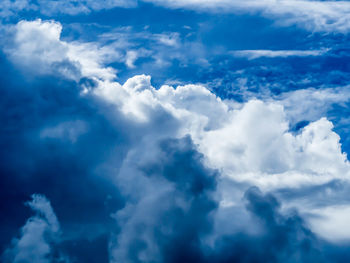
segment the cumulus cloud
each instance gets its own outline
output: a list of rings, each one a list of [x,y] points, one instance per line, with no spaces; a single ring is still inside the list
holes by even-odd
[[[213,167],[223,170],[224,175],[240,181],[249,181],[261,187],[271,188],[289,186],[297,186],[310,183],[314,184],[323,183],[336,178],[347,178],[349,171],[349,166],[346,155],[342,153],[339,136],[332,131],[333,124],[324,118],[311,123],[303,129],[301,133],[296,135],[289,131],[289,123],[284,108],[280,103],[274,102],[267,103],[259,100],[252,100],[243,105],[237,104],[233,106],[220,99],[203,87],[191,85],[175,88],[164,86],[157,90],[150,85],[150,78],[146,76],[137,76],[127,81],[124,85],[109,83],[102,83],[95,91],[97,95],[114,104],[132,119],[147,122],[161,109],[179,121],[178,133],[174,135],[181,137],[189,133]]]
[[[348,181],[350,169],[346,154],[341,149],[340,138],[333,130],[333,124],[325,118],[321,118],[308,124],[297,134],[289,130],[288,112],[280,102],[266,102],[255,100],[242,104],[223,101],[203,87],[191,85],[174,88],[167,86],[156,89],[152,87],[148,76],[137,76],[128,80],[124,85],[108,83],[101,83],[95,91],[96,95],[102,98],[118,108],[132,121],[159,127],[163,133],[159,133],[152,130],[151,136],[144,136],[150,141],[131,151],[136,155],[135,160],[139,160],[144,148],[149,149],[149,155],[152,156],[152,145],[157,139],[168,136],[179,138],[189,134],[200,151],[204,156],[205,163],[210,167],[221,171],[221,176],[240,183],[259,186],[266,191],[274,191],[285,188],[295,189],[326,184],[335,180]],[[221,203],[235,205],[239,202],[236,194],[230,194],[232,190],[220,185],[223,189]],[[167,121],[163,125],[155,123],[162,111],[167,117]],[[328,221],[328,225],[336,222]],[[312,194],[307,198],[313,199]]]
[[[313,120],[297,132],[290,130],[291,115],[301,115],[309,109],[301,107],[296,114],[291,107],[293,101],[305,97],[302,93],[284,94],[278,99],[255,99],[244,102],[221,99],[202,85],[167,86],[153,87],[150,76],[138,75],[130,78],[122,84],[115,80],[113,72],[106,65],[103,48],[87,43],[69,42],[60,39],[61,24],[37,20],[32,22],[25,21],[18,23],[14,30],[14,46],[6,51],[9,57],[17,66],[28,68],[31,61],[37,66],[27,70],[33,74],[52,76],[51,83],[57,83],[57,68],[62,71],[60,83],[47,88],[47,83],[33,85],[32,90],[2,88],[6,96],[3,100],[10,101],[19,98],[24,101],[22,112],[17,109],[18,103],[8,103],[9,116],[1,115],[12,134],[3,133],[4,144],[12,150],[1,168],[8,173],[17,175],[21,190],[27,181],[20,176],[24,172],[32,176],[30,190],[42,188],[57,201],[58,209],[65,218],[67,234],[65,245],[71,249],[75,243],[86,239],[101,245],[100,253],[108,255],[111,262],[212,262],[242,261],[255,262],[312,262],[316,257],[320,263],[323,257],[319,252],[318,237],[312,232],[327,234],[338,222],[329,216],[323,221],[310,221],[312,229],[298,213],[290,210],[291,204],[299,209],[305,202],[309,202],[314,216],[323,216],[337,200],[316,206],[313,202],[316,193],[312,191],[303,194],[304,203],[298,203],[292,198],[279,193],[287,188],[291,193],[330,184],[336,180],[345,185],[349,184],[350,167],[346,154],[342,151],[339,135],[333,131],[333,124],[324,117]],[[59,232],[58,221],[45,197],[35,196],[30,206],[41,214],[26,222],[24,229],[32,229],[32,222],[37,222],[41,230],[35,243],[41,247],[38,259],[45,263],[51,251],[44,233],[47,228],[53,234]],[[79,68],[78,75],[66,74],[57,65],[64,62],[70,66]],[[323,90],[319,96],[314,92],[312,99],[321,103],[328,99],[329,90]],[[15,125],[11,126],[12,116],[17,116]],[[17,158],[19,153],[26,153],[26,158]],[[88,86],[82,94],[79,86]],[[280,201],[269,191],[280,195]],[[19,240],[11,251],[17,251]],[[62,77],[75,82],[65,83]],[[339,97],[335,95],[332,101],[339,101]],[[24,231],[20,240],[28,235]]]
[[[115,59],[119,54],[108,48],[100,47],[95,43],[87,43],[67,42],[60,40],[62,28],[60,23],[53,21],[42,21],[40,19],[33,21],[21,21],[11,30],[14,35],[13,44],[6,50],[13,61],[19,65],[30,71],[35,67],[34,73],[39,74],[51,74],[58,73],[74,80],[78,80],[83,76],[93,78],[113,79],[117,76],[115,70],[109,67],[102,67],[102,63],[106,63],[111,59]]]
[[[130,69],[136,69],[137,59],[148,58],[155,62],[157,68],[168,65],[170,60],[180,60],[186,63],[193,58],[187,58],[179,46],[179,34],[173,33],[153,34],[149,32],[135,33],[129,28],[120,28],[107,33],[101,34],[95,42],[65,41],[62,37],[62,25],[58,22],[50,20],[43,21],[39,19],[32,21],[21,21],[7,31],[7,33],[13,40],[5,44],[5,51],[13,62],[22,67],[24,71],[39,75],[52,74],[58,74],[67,78],[77,81],[83,78],[110,80],[117,78],[117,70],[115,68],[106,66],[106,64],[113,63],[123,63]],[[139,45],[145,41],[148,41],[152,45],[153,49],[144,48]],[[166,48],[171,47],[171,52]]]
[[[222,169],[223,175],[242,182],[249,182],[269,190],[288,186],[297,187],[304,185],[326,183],[334,179],[345,179],[349,173],[349,166],[346,155],[342,153],[339,136],[332,131],[333,125],[324,118],[314,122],[305,127],[300,134],[294,135],[289,130],[289,124],[284,107],[279,103],[272,101],[268,103],[256,100],[243,104],[222,101],[204,87],[194,85],[180,86],[175,89],[169,86],[163,86],[159,89],[152,88],[149,76],[142,75],[129,79],[124,85],[111,81],[111,77],[98,74],[106,70],[100,64],[96,64],[93,70],[82,70],[82,77],[94,78],[97,82],[97,86],[92,92],[99,97],[115,106],[132,121],[139,121],[145,124],[154,122],[155,115],[165,114],[169,120],[173,119],[177,124],[170,125],[169,121],[159,124],[163,131],[161,137],[169,136],[178,138],[189,134],[205,156],[208,163],[216,169]],[[56,45],[68,47],[72,44],[59,40],[60,25],[53,22],[19,22],[19,27],[24,26],[44,28],[42,32],[49,32],[44,35],[53,36],[53,41]],[[31,62],[34,55],[44,51],[48,56],[39,56],[44,64],[49,63],[56,58],[49,55],[58,49],[53,45],[45,45],[45,49],[35,52],[28,50],[21,52],[22,44],[16,56],[28,56]],[[301,91],[287,96],[283,104],[287,106],[296,104],[288,102],[298,95]],[[80,57],[82,67],[89,67],[90,63],[86,62],[85,53],[81,53]],[[35,43],[29,39],[28,46],[38,47]],[[176,129],[166,129],[167,125],[171,126],[176,125]],[[152,131],[152,136],[158,138],[157,132]],[[309,109],[307,108],[299,114],[303,114]]]

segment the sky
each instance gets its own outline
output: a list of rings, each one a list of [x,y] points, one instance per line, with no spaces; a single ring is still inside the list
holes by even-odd
[[[246,263],[350,262],[350,165],[348,157],[350,150],[350,1],[287,0],[0,0],[0,262],[9,263]]]

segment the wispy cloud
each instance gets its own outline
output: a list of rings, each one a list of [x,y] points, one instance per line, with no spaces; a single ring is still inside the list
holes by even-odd
[[[277,25],[286,26],[297,26],[313,32],[329,32],[344,33],[349,32],[350,28],[350,3],[347,1],[322,1],[300,0],[284,0],[280,1],[270,0],[248,0],[246,1],[234,0],[143,0],[141,1],[171,8],[182,8],[205,12],[225,13],[248,14],[260,15],[269,19],[275,20]],[[5,17],[10,17],[21,11],[38,11],[42,14],[47,15],[52,15],[61,13],[70,15],[85,14],[96,11],[118,7],[125,8],[134,8],[138,6],[138,1],[134,0],[125,0],[81,1],[68,0],[48,1],[41,0],[37,1],[29,0],[17,0],[13,1],[5,0],[2,4],[0,11],[0,16]]]
[[[244,13],[251,14],[259,14],[267,18],[276,20],[277,24],[288,26],[295,25],[310,31],[323,32],[336,32],[345,33],[350,30],[350,3],[346,1],[318,1],[296,0],[284,0],[280,1],[268,0],[250,0],[246,1],[232,0],[188,0],[145,0],[145,1],[173,8],[186,8],[199,11],[223,13],[235,13],[240,14]]]
[[[69,0],[57,0],[53,1],[39,0],[36,1],[32,0],[3,0],[0,9],[0,16],[5,17],[15,16],[18,12],[29,11],[38,11],[42,14],[46,15],[63,14],[74,15],[81,14],[85,14],[89,13],[93,11],[98,11],[117,7],[128,8],[137,7],[137,0],[105,0],[99,1],[87,0],[83,1]]]
[[[329,51],[327,49],[324,49],[320,50],[240,50],[232,51],[229,53],[236,57],[243,57],[251,60],[263,57],[270,58],[276,58],[281,57],[279,58],[292,57],[301,57],[316,56],[320,56],[325,54]]]

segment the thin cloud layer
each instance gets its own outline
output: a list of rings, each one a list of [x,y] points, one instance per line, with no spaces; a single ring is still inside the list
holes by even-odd
[[[251,59],[255,59],[263,57],[271,58],[280,57],[289,57],[293,56],[297,57],[312,56],[318,56],[322,55],[328,51],[326,50],[240,50],[236,51],[232,51],[231,54],[234,56],[241,57],[245,57],[251,60]]]
[[[342,33],[347,33],[350,29],[349,23],[350,19],[349,15],[350,5],[347,1],[324,1],[292,0],[274,1],[266,0],[262,1],[252,0],[247,1],[231,0],[188,0],[190,1],[182,0],[144,0],[140,1],[134,0],[125,0],[83,1],[62,0],[52,1],[47,1],[17,0],[13,1],[5,0],[0,11],[0,15],[6,18],[14,15],[18,12],[33,12],[37,11],[44,15],[53,15],[61,13],[71,15],[85,14],[98,11],[116,8],[134,8],[143,2],[149,3],[170,8],[183,8],[203,12],[227,13],[242,14],[258,14],[264,17],[275,20],[277,25],[282,26],[286,26],[295,25],[311,32]]]
[[[30,0],[4,0],[4,1],[0,10],[0,15],[5,17],[9,17],[14,15],[18,12],[25,11],[38,11],[42,14],[46,15],[50,15],[60,13],[71,15],[84,14],[89,13],[93,11],[99,11],[105,9],[109,9],[117,7],[128,8],[134,7],[138,4],[136,0],[106,0],[100,1],[86,0],[82,1],[68,0],[60,0],[50,1],[40,0],[36,1]]]
[[[350,4],[346,1],[313,1],[297,0],[269,1],[271,0],[261,1],[251,0],[245,1],[233,0],[235,1],[225,0],[208,0],[204,1],[198,0],[192,0],[188,1],[184,0],[146,0],[146,1],[172,8],[186,8],[194,10],[211,12],[244,14],[245,13],[257,13],[262,15],[262,16],[275,19],[278,25],[287,26],[296,25],[312,32],[328,32],[345,33],[350,30],[349,15]]]

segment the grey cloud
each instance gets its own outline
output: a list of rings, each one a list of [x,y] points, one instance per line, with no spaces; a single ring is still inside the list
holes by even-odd
[[[6,262],[20,263],[29,262],[45,263],[56,262],[57,258],[56,259],[51,245],[59,242],[60,228],[57,218],[52,208],[50,203],[45,196],[34,194],[32,197],[32,201],[25,203],[37,214],[27,220],[25,224],[21,229],[20,237],[13,239],[12,242],[11,247],[6,250],[3,256],[3,260]],[[59,255],[59,262],[63,258]]]

